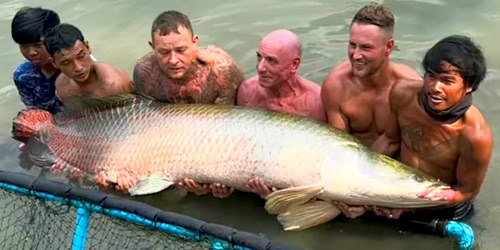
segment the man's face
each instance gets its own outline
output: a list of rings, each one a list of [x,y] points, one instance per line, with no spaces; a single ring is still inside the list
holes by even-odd
[[[42,41],[41,42],[28,44],[21,44],[19,45],[22,55],[36,67],[42,67],[46,65],[48,63],[50,63],[49,58],[50,56],[47,51],[45,46]]]
[[[375,25],[355,22],[352,25],[350,29],[350,34],[348,50],[348,56],[351,63],[353,75],[357,77],[365,77],[373,75],[377,72],[393,50],[394,43],[392,39],[387,37],[386,33],[382,29]]]
[[[443,111],[459,103],[465,95],[472,92],[472,88],[467,86],[456,67],[448,63],[443,61],[441,65],[443,73],[433,73],[427,72],[424,77],[424,90],[431,108],[437,111]]]
[[[55,53],[53,57],[56,66],[60,71],[73,80],[78,83],[85,82],[89,78],[92,68],[93,62],[90,56],[91,52],[87,42],[76,41],[73,47],[69,49],[65,49]]]
[[[153,33],[151,45],[153,49],[154,54],[157,59],[161,69],[170,79],[181,79],[193,66],[193,64],[196,60],[196,55],[198,47],[198,36],[193,36],[189,30],[183,26],[179,26],[178,29],[179,33],[173,32],[166,35],[160,35],[159,31]]]
[[[300,60],[296,52],[289,48],[291,46],[285,46],[273,39],[266,39],[264,38],[260,44],[257,51],[257,63],[256,67],[259,78],[259,85],[264,88],[277,88],[294,75],[298,67]]]

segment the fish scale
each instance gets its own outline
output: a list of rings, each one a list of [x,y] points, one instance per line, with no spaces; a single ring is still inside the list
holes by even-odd
[[[253,177],[262,178],[267,185],[283,190],[272,193],[265,204],[269,212],[280,214],[280,221],[288,228],[303,228],[321,223],[336,216],[340,211],[330,203],[319,202],[318,199],[329,201],[336,200],[352,204],[406,208],[441,206],[445,201],[434,201],[419,197],[419,193],[429,190],[447,190],[448,186],[429,176],[395,160],[373,152],[361,145],[357,139],[328,125],[304,117],[247,108],[218,105],[181,104],[177,105],[165,104],[130,96],[122,100],[107,99],[77,110],[72,109],[57,115],[52,120],[48,113],[33,111],[22,113],[15,119],[13,129],[14,137],[24,141],[30,132],[49,148],[58,168],[65,168],[67,172],[78,173],[102,185],[113,182],[132,194],[145,194],[160,191],[181,179],[191,178],[200,183],[219,183],[245,191],[250,191],[246,186]]]

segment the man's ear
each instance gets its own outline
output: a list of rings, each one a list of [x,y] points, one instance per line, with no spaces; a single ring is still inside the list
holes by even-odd
[[[193,43],[198,44],[199,40],[199,36],[198,35],[194,35],[192,39]]]
[[[298,57],[294,59],[293,60],[291,67],[291,71],[292,73],[296,73],[297,72],[300,65],[301,59],[302,58]]]
[[[150,41],[148,41],[149,46],[154,50],[154,46],[152,42]]]
[[[466,94],[471,94],[473,90],[472,91],[472,87],[468,86],[466,88]]]
[[[50,63],[57,69],[59,69],[55,63],[55,60],[53,56],[49,56],[47,59],[49,63]]]
[[[89,42],[87,41],[84,42],[85,47],[89,50],[89,54],[92,54],[91,47],[90,49]]]
[[[387,42],[386,49],[386,56],[388,56],[392,53],[394,49],[395,43],[393,38],[389,38],[391,39]]]

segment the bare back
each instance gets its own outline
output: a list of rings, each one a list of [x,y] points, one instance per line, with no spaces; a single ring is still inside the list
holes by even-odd
[[[134,70],[134,83],[138,94],[150,97],[159,101],[171,103],[180,103],[235,104],[237,88],[244,79],[242,73],[235,64],[233,60],[227,53],[216,47],[211,46],[206,49],[211,56],[209,60],[205,61],[199,56],[190,71],[186,73],[188,80],[185,82],[175,81],[169,78],[161,69],[153,53],[149,53],[138,61]]]
[[[298,76],[297,86],[293,86],[293,92],[284,97],[277,97],[271,93],[266,89],[261,87],[258,82],[258,75],[244,81],[239,88],[237,102],[238,105],[258,108],[293,114],[309,117],[326,123],[326,115],[321,102],[319,85]]]
[[[90,76],[91,80],[84,85],[77,83],[62,73],[56,81],[56,91],[59,98],[64,102],[64,100],[71,96],[78,95],[82,95],[97,98],[101,98],[114,95],[123,94],[134,93],[132,82],[125,72],[109,64],[101,62],[94,62],[93,71],[95,72]]]
[[[391,88],[396,81],[403,79],[421,79],[417,72],[405,65],[389,62],[385,75],[377,77],[384,81],[374,83],[362,78],[358,78],[353,75],[350,62],[346,61],[335,67],[326,79],[323,85],[322,92],[322,98],[329,122],[332,126],[350,133],[357,137],[363,144],[369,147],[383,134],[386,123],[390,117],[389,99],[389,95]]]

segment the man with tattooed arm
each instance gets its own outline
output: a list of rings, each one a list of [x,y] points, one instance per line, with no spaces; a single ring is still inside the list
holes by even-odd
[[[437,200],[445,200],[448,204],[445,208],[429,211],[421,210],[403,215],[421,220],[425,218],[460,220],[468,217],[473,210],[471,201],[479,192],[486,175],[492,151],[492,133],[489,125],[477,107],[472,104],[472,94],[479,86],[486,74],[485,60],[481,51],[468,37],[456,35],[444,38],[431,48],[426,54],[422,63],[425,74],[423,80],[413,81],[409,80],[396,82],[390,93],[390,103],[392,116],[392,121],[387,123],[386,133],[388,138],[394,143],[400,144],[400,152],[399,159],[408,165],[414,167],[451,185],[453,189],[448,192],[430,193],[422,193],[421,196]],[[391,209],[389,218],[396,219],[406,210],[400,209]]]
[[[243,74],[229,55],[221,49],[214,46],[210,46],[203,49],[198,47],[199,37],[193,34],[193,30],[189,19],[185,14],[175,11],[167,11],[160,14],[155,20],[152,26],[150,45],[154,51],[141,58],[136,64],[133,75],[133,80],[138,94],[163,102],[176,103],[235,104],[236,100],[236,91],[239,85],[244,79]]]
[[[214,46],[203,48],[198,47],[199,37],[193,34],[193,30],[189,18],[184,14],[177,11],[167,11],[160,14],[153,23],[151,33],[151,39],[149,43],[153,50],[138,61],[134,69],[133,80],[137,93],[143,96],[163,102],[174,103],[195,103],[235,105],[237,89],[244,79],[243,74],[229,55],[221,49]],[[208,184],[200,184],[191,179],[176,180],[178,185],[188,191],[200,195],[210,192],[217,197],[227,197],[233,190],[218,183]]]

